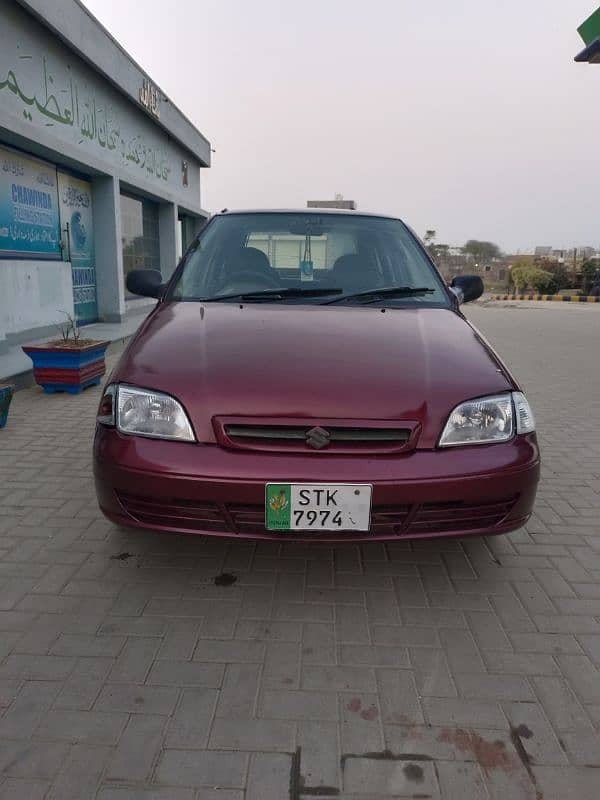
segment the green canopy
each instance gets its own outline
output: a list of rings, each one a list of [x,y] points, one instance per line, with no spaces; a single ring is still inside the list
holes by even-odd
[[[595,39],[600,38],[600,8],[599,8],[579,26],[577,30],[586,45],[590,45]]]
[[[582,23],[577,30],[586,45],[585,49],[575,57],[575,61],[579,62],[596,63],[600,63],[600,7],[595,12]]]

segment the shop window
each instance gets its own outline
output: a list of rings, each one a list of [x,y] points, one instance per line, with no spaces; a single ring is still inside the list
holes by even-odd
[[[121,194],[121,214],[122,244],[124,277],[133,269],[146,268],[160,270],[159,208],[157,204],[148,200]]]

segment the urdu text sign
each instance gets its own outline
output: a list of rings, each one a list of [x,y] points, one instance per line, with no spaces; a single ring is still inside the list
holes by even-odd
[[[25,256],[57,259],[61,259],[60,226],[57,187],[57,176],[55,167],[44,162],[25,157],[16,152],[0,148],[0,256]]]

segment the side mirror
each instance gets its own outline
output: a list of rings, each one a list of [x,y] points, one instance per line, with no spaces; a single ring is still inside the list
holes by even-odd
[[[484,293],[484,285],[481,277],[474,275],[466,275],[462,276],[455,276],[451,283],[450,288],[457,297],[459,303],[466,303],[477,299]]]
[[[129,292],[138,295],[156,298],[160,298],[164,288],[161,274],[158,270],[150,269],[137,269],[129,272],[126,278],[126,286]]]

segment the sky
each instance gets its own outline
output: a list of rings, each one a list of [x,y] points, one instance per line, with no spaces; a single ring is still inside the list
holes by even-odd
[[[359,209],[398,215],[419,233],[435,228],[439,242],[460,245],[470,238],[493,240],[505,251],[529,250],[535,246],[600,246],[600,65],[575,64],[573,58],[584,46],[575,29],[597,8],[597,0],[257,0],[84,0],[87,7],[207,138],[215,150],[211,168],[202,172],[202,206],[212,212],[224,208],[304,207],[308,199],[333,199],[335,192],[356,201]]]

